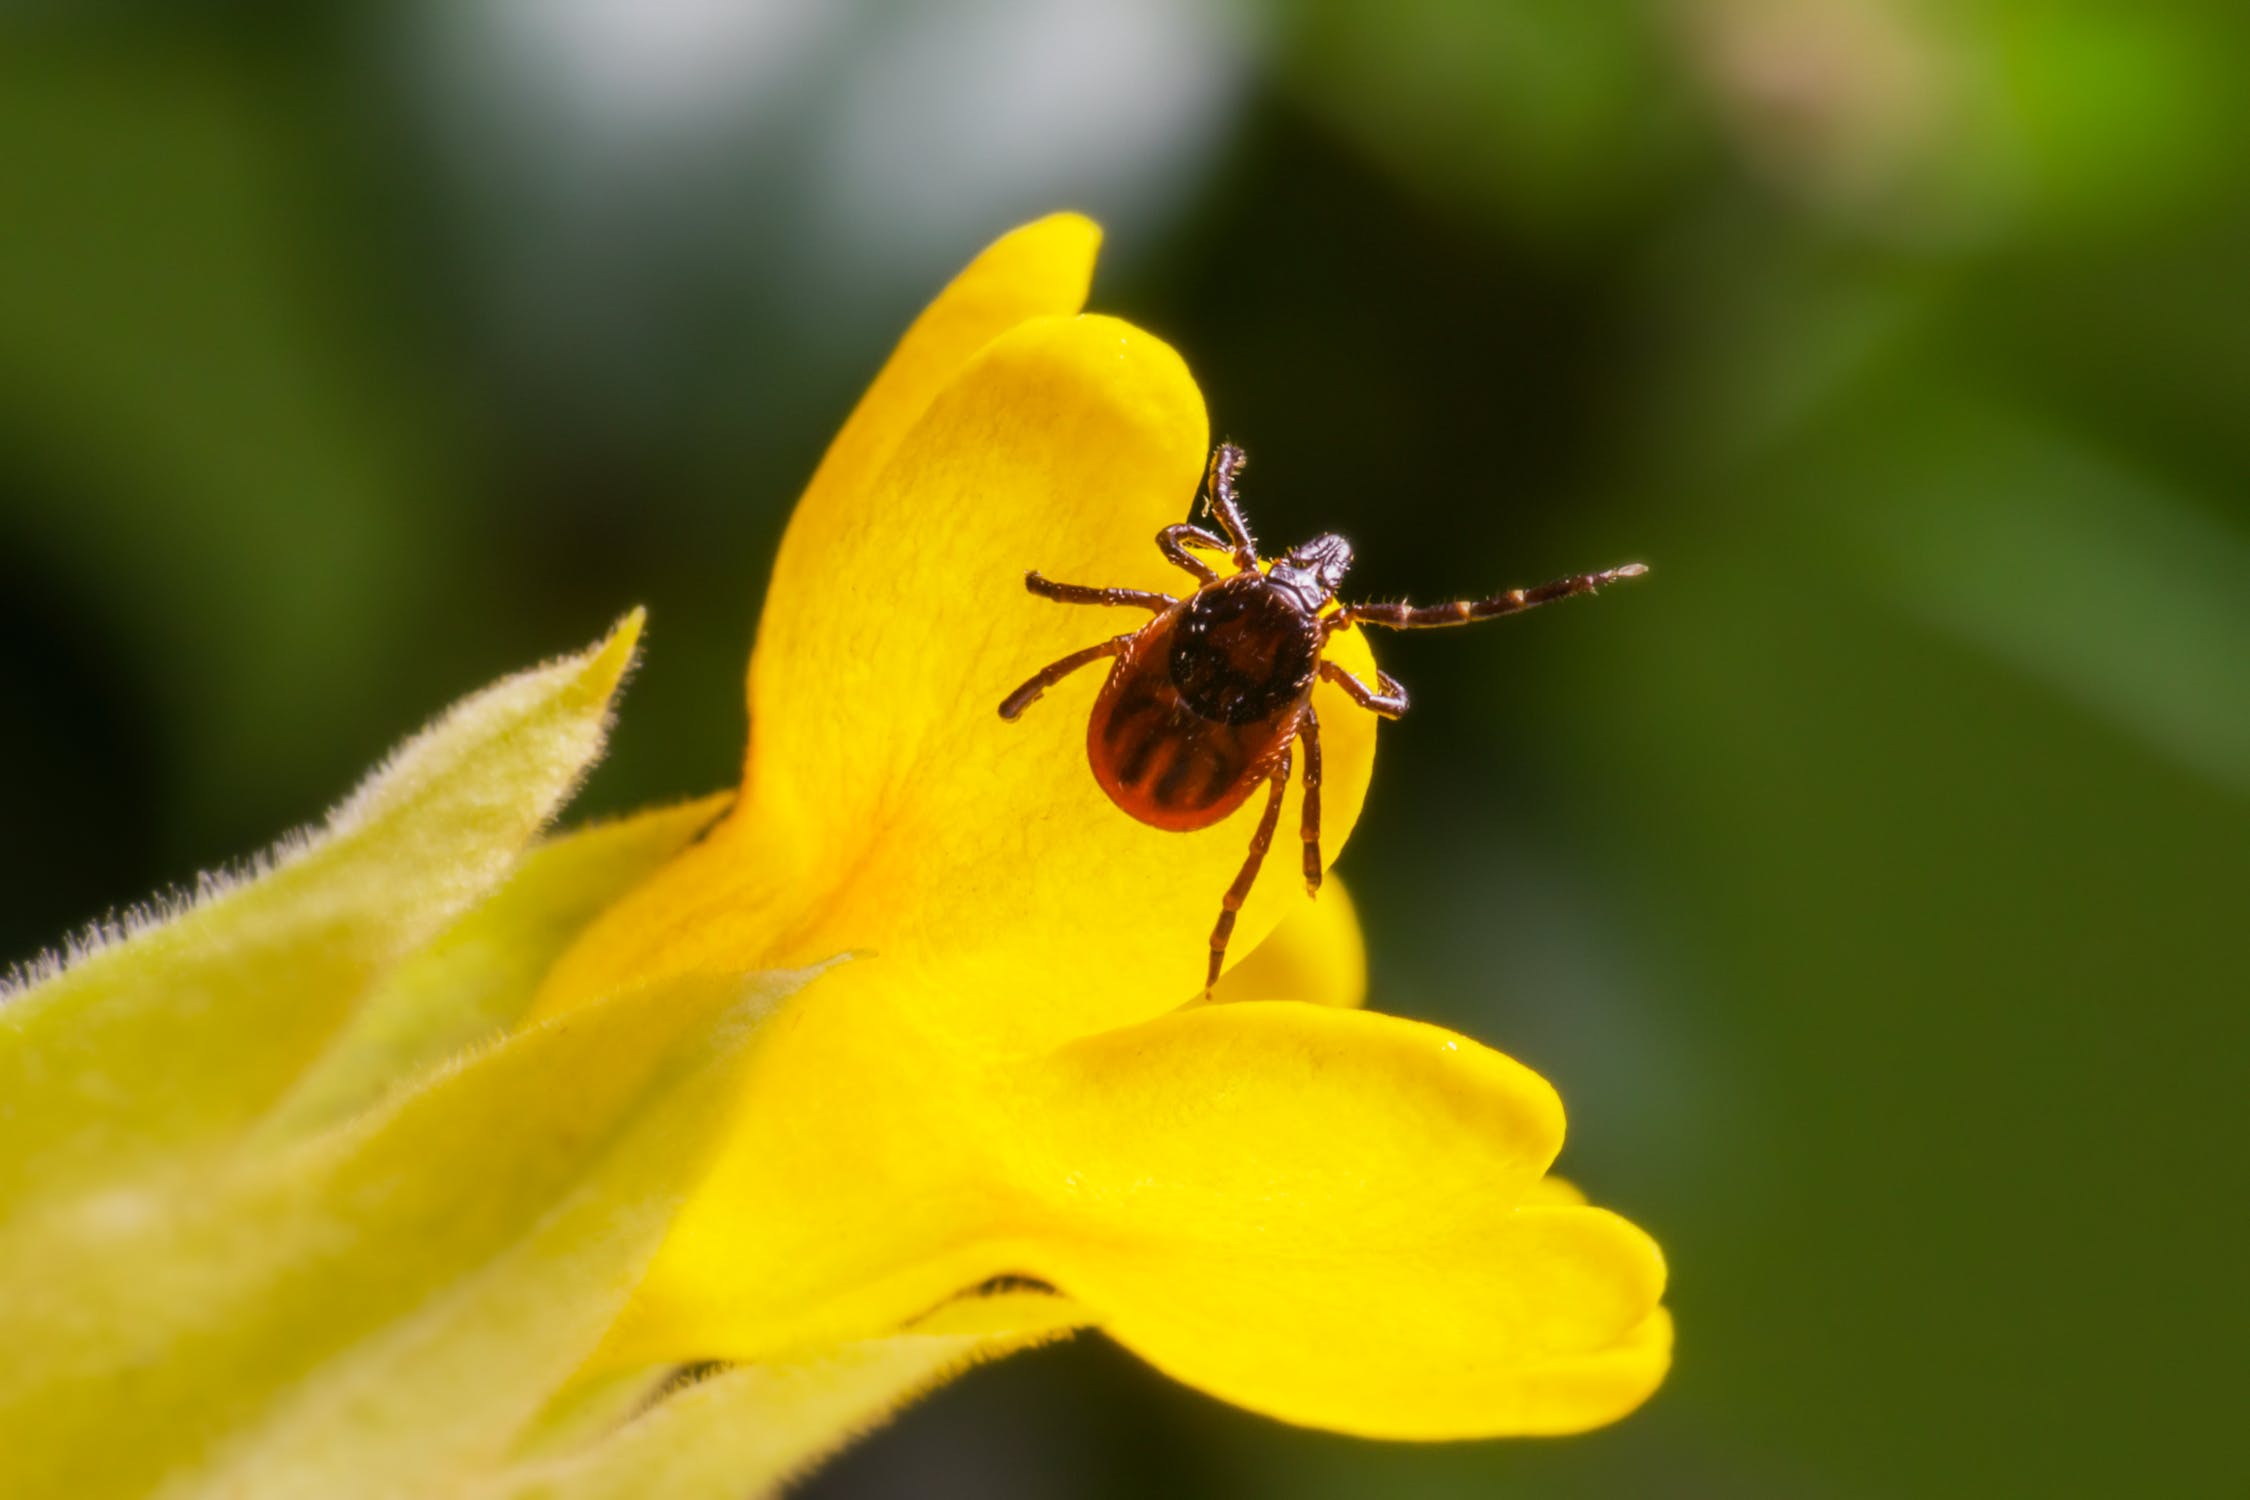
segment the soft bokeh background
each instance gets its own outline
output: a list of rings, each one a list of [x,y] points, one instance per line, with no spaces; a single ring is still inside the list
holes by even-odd
[[[651,653],[589,812],[726,784],[739,755],[739,674],[770,553],[795,490],[893,335],[953,268],[999,229],[1056,205],[1087,208],[1112,229],[1096,300],[1170,337],[1200,375],[1221,429],[1250,445],[1252,514],[1272,538],[1338,527],[1360,542],[1364,591],[1435,598],[1645,556],[1649,582],[1484,632],[1393,640],[1385,661],[1415,689],[1343,868],[1367,912],[1379,1006],[1465,1027],[1554,1078],[1572,1110],[1571,1174],[1657,1232],[1675,1265],[1679,1369],[1640,1416],[1584,1440],[1410,1449],[1297,1433],[1208,1404],[1089,1338],[967,1379],[825,1473],[815,1497],[2242,1494],[2250,983],[2250,337],[2250,9],[2059,0],[1353,0],[1227,9],[1184,0],[985,0],[908,8],[817,0],[444,0],[392,5],[80,3],[7,7],[0,63],[0,958],[312,817],[389,743],[451,697],[651,605]]]

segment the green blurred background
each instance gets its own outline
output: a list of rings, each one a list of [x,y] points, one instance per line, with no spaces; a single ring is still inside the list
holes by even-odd
[[[1252,462],[1247,494],[1268,535],[1352,534],[1366,594],[1439,597],[1646,557],[1649,582],[1484,632],[1394,640],[1385,660],[1415,690],[1342,868],[1365,907],[1379,1007],[1453,1023],[1535,1064],[1571,1106],[1567,1170],[1666,1244],[1681,1332],[1677,1373],[1641,1415],[1587,1439],[1416,1449],[1299,1433],[1206,1403],[1091,1338],[968,1378],[826,1471],[805,1493],[839,1497],[2232,1495],[2250,1492],[2243,1448],[2250,834],[2250,7],[1980,0],[1334,0],[1275,7],[1015,0],[905,7],[815,0],[493,0],[336,5],[16,4],[0,27],[1,958],[313,817],[390,743],[452,697],[650,605],[650,654],[586,812],[725,785],[742,739],[739,676],[770,553],[798,485],[905,319],[985,239],[1052,206],[1086,208],[1111,228],[1096,299],[1178,344]]]

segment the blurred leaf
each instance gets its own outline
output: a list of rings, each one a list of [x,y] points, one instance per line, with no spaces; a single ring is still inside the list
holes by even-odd
[[[2184,479],[2122,448],[2117,410],[2050,412],[2031,370],[2055,335],[2041,330],[2028,351],[2007,346],[2024,335],[2016,319],[1991,314],[2009,272],[1954,268],[1941,275],[1766,246],[1751,277],[1697,325],[1707,366],[1684,380],[1670,475],[1726,494],[1726,514],[1738,525],[1782,526],[1913,614],[2042,682],[2160,754],[2238,792],[2250,787],[2250,688],[2236,664],[2250,659],[2249,536],[2228,521],[2242,510],[2220,475],[2198,496]],[[2173,354],[2164,373],[2183,392],[2199,385],[2191,362]],[[1757,254],[1738,240],[1720,237],[1713,253]],[[1715,517],[1696,514],[1706,542]],[[2098,350],[2068,356],[2098,366]]]
[[[2221,276],[2178,276],[2182,264],[2223,266],[2215,245],[2179,262],[2109,246],[1943,259],[1868,254],[1737,214],[1663,294],[1665,309],[1694,308],[1697,363],[1659,375],[1678,417],[1639,477],[1664,626],[1602,664],[1600,691],[1553,731],[1606,771],[1599,804],[1620,809],[1621,871],[1643,906],[1656,1002],[1693,1029],[1720,1079],[1666,1136],[1704,1139],[1694,1170],[1650,1180],[1681,1281],[1682,1324],[1726,1331],[1672,1394],[1689,1425],[1746,1421],[1714,1491],[1856,1485],[1918,1494],[2226,1492],[2226,1369],[2250,1304],[2208,1294],[2240,1253],[2243,1029],[2237,911],[2245,884],[2250,635],[2241,465],[2217,444],[2198,453],[2132,412],[2224,409],[2224,333],[2241,319]],[[2165,1184],[2154,1216],[2121,1215],[2087,1185],[2139,1177]],[[1931,1329],[1960,1335],[1929,1379]]]
[[[2058,432],[1960,397],[1912,425],[1886,458],[1861,472],[1867,503],[1841,509],[1838,520],[1902,609],[1931,621],[2062,694],[2149,748],[2242,796],[2250,796],[2250,673],[2250,542],[2144,476],[2129,473]]]
[[[1662,57],[1664,27],[1646,8],[1560,0],[1311,0],[1282,8],[1279,60],[1299,102],[1350,136],[1391,170],[1443,203],[1464,205],[1520,230],[1572,237],[1634,211],[1657,171],[1678,149],[1684,101]]]
[[[349,739],[358,701],[323,716],[300,711],[348,682],[378,700],[389,678],[385,624],[442,598],[453,576],[447,457],[429,388],[389,371],[381,346],[399,325],[369,306],[367,241],[321,221],[354,180],[328,155],[333,84],[275,69],[271,50],[225,47],[225,29],[93,26],[74,36],[55,26],[36,42],[20,27],[0,55],[0,381],[0,452],[35,478],[30,503],[0,490],[0,529],[72,575],[126,626],[187,736],[172,752],[186,795],[249,794]],[[376,733],[389,706],[380,703],[364,727]]]
[[[2005,110],[2030,212],[2041,230],[2080,243],[2107,239],[2193,205],[2240,172],[2240,141],[2250,124],[2229,58],[2239,58],[2250,41],[2241,11],[2225,5],[2121,6],[2098,0],[2068,0],[2034,7],[1993,5],[1979,27],[1990,50],[1987,85]]]

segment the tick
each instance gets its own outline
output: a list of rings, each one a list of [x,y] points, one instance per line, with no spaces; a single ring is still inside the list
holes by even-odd
[[[1228,443],[1214,450],[1198,498],[1219,519],[1224,539],[1191,523],[1167,526],[1155,538],[1166,559],[1198,580],[1189,596],[1057,583],[1032,570],[1025,576],[1028,591],[1059,603],[1135,607],[1152,612],[1149,623],[1059,659],[1006,697],[998,713],[1012,722],[1045,691],[1084,666],[1109,658],[1113,663],[1090,716],[1086,747],[1096,781],[1120,809],[1145,824],[1172,832],[1206,828],[1233,813],[1263,784],[1268,792],[1244,865],[1224,894],[1210,941],[1206,990],[1217,981],[1238,912],[1270,848],[1299,742],[1303,746],[1302,869],[1309,894],[1320,887],[1320,733],[1311,695],[1318,679],[1333,681],[1360,707],[1395,720],[1408,708],[1407,691],[1384,671],[1373,688],[1323,655],[1330,637],[1357,624],[1397,629],[1448,627],[1509,615],[1646,573],[1638,562],[1483,598],[1435,605],[1336,603],[1336,592],[1353,560],[1352,546],[1340,535],[1321,535],[1264,565],[1236,498],[1235,484],[1246,459],[1241,449]],[[1236,571],[1225,577],[1190,548],[1228,555]]]

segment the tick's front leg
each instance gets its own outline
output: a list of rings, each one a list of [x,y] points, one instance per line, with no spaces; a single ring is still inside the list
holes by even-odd
[[[1059,603],[1114,606],[1129,605],[1160,612],[1178,602],[1173,596],[1141,590],[1094,587],[1060,583],[1047,579],[1036,571],[1026,573],[1025,583],[1028,591]]]
[[[1167,560],[1196,577],[1203,585],[1219,582],[1218,571],[1187,550],[1190,543],[1216,552],[1231,552],[1228,542],[1192,524],[1180,523],[1163,528],[1157,535],[1157,543]]]
[[[1238,567],[1247,570],[1258,565],[1259,558],[1255,543],[1234,491],[1234,482],[1247,461],[1241,447],[1228,443],[1219,445],[1212,453],[1207,469],[1204,487],[1205,500],[1224,528],[1231,543],[1232,556]]]

